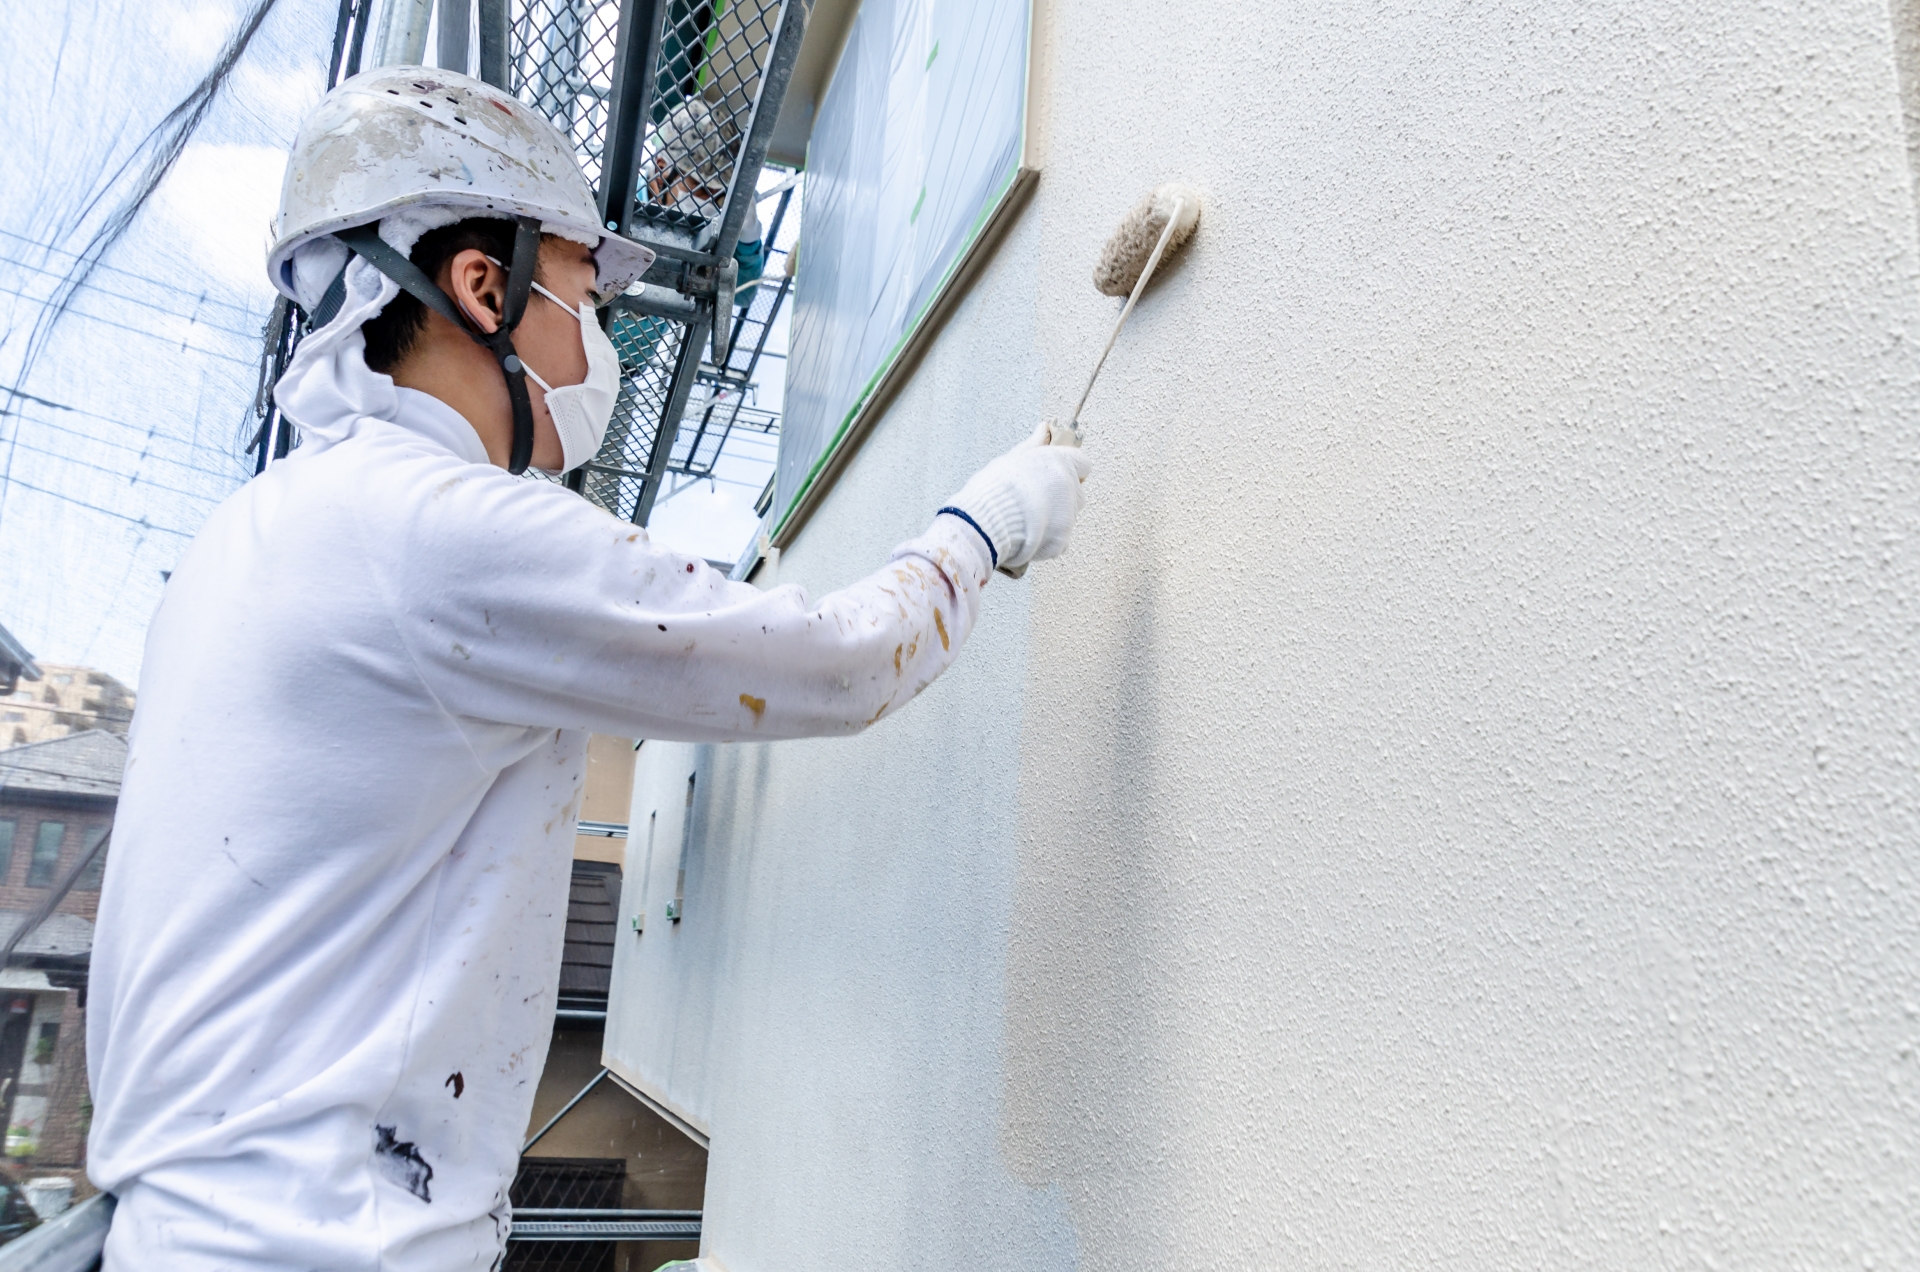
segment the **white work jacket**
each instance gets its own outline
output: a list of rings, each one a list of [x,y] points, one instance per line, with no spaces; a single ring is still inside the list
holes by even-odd
[[[88,1166],[94,1183],[121,1196],[106,1257],[111,1272],[491,1269],[503,1257],[508,1191],[552,1032],[586,734],[718,742],[856,733],[904,704],[952,662],[973,626],[990,559],[976,531],[946,516],[872,577],[815,602],[796,586],[763,591],[727,579],[557,486],[492,467],[473,429],[451,408],[366,370],[357,320],[392,292],[356,263],[350,313],[309,340],[279,394],[306,441],[216,509],[177,566],[151,627],[92,960],[88,1048],[94,1107]]]

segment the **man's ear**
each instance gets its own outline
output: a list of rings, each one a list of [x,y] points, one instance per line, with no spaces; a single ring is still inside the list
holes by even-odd
[[[443,286],[452,300],[482,332],[491,333],[499,328],[502,321],[507,280],[506,272],[492,262],[483,250],[470,248],[458,252],[448,264],[448,277]]]

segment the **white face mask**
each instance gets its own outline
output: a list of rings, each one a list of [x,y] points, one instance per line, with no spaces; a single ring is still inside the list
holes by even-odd
[[[580,384],[553,388],[520,359],[528,377],[541,387],[563,450],[562,472],[570,471],[593,458],[603,444],[620,388],[620,365],[617,351],[588,304],[582,303],[575,312],[580,324],[582,344],[587,363],[586,379]],[[565,310],[570,307],[536,281],[532,288]]]

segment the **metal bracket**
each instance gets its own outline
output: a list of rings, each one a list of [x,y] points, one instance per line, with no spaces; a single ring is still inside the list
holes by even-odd
[[[714,318],[712,326],[712,357],[716,366],[724,366],[726,361],[738,273],[738,260],[730,258],[724,261],[715,273],[714,292]]]

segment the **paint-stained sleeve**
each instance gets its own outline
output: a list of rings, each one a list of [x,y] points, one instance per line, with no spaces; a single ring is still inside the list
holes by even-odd
[[[938,516],[925,534],[899,547],[883,568],[853,585],[813,601],[801,587],[760,588],[730,581],[698,559],[663,550],[638,529],[553,486],[481,474],[424,503],[391,544],[389,600],[418,670],[442,705],[455,716],[516,725],[583,728],[619,736],[701,741],[853,734],[903,706],[952,663],[973,627],[991,563],[978,534],[953,516]]]

